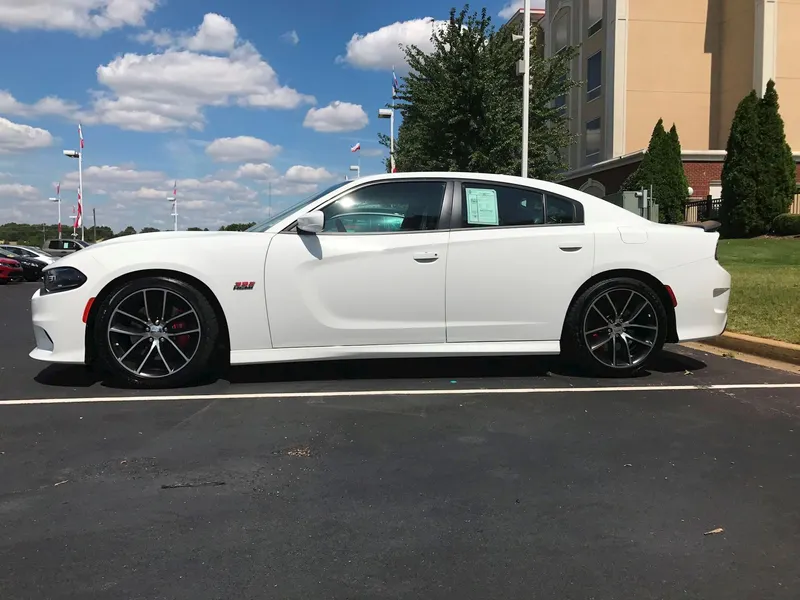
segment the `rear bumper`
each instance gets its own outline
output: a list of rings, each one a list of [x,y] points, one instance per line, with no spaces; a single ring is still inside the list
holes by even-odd
[[[677,338],[679,342],[702,340],[715,337],[722,334],[727,326],[729,301],[731,290],[731,276],[715,259],[711,258],[658,273],[659,280],[671,287],[677,300],[675,310]]]
[[[86,302],[79,290],[70,291],[44,296],[37,289],[31,300],[31,315],[36,346],[30,355],[34,359],[47,362],[73,364],[85,364],[85,325],[82,320],[83,312]]]

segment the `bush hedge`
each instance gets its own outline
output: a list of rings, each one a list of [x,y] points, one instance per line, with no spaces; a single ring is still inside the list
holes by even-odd
[[[772,221],[772,229],[775,234],[784,236],[795,235],[800,235],[800,214],[780,214]]]

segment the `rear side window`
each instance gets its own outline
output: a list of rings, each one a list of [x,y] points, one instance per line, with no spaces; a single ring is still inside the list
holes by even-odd
[[[511,227],[545,225],[574,224],[583,223],[583,212],[580,204],[571,200],[537,190],[528,188],[476,182],[463,182],[461,186],[461,228],[490,227]]]
[[[48,245],[48,248],[56,250],[60,249],[60,244],[58,240],[51,240]]]

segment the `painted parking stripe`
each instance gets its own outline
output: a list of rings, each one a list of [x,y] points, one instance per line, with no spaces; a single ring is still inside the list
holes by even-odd
[[[0,405],[35,405],[97,403],[186,401],[315,398],[398,396],[442,396],[486,394],[493,395],[526,394],[602,393],[689,391],[728,390],[783,389],[800,389],[800,383],[788,383],[774,384],[755,383],[749,384],[622,386],[594,387],[551,387],[529,388],[481,388],[459,389],[362,390],[346,391],[230,393],[208,394],[91,397],[0,400]]]

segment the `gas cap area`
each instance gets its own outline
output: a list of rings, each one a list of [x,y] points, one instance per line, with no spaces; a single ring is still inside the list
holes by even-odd
[[[622,241],[627,244],[642,244],[646,243],[648,239],[647,232],[643,229],[637,227],[627,226],[617,227]]]

